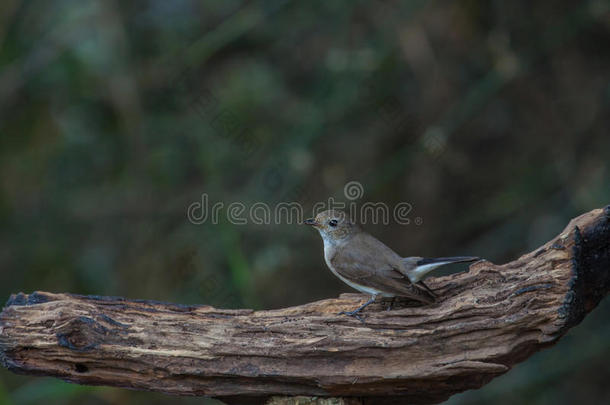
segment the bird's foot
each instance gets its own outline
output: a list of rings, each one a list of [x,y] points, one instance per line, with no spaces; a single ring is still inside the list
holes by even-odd
[[[394,302],[395,304],[396,297],[392,297],[392,299],[390,300],[388,305],[386,309],[386,313],[388,311],[391,311],[393,308]]]
[[[361,316],[359,314],[361,310],[359,307],[358,309],[351,311],[343,311],[337,314],[340,315],[345,315],[353,317],[359,320],[360,322],[365,323]]]
[[[364,321],[359,315],[360,312],[366,307],[375,301],[377,295],[373,295],[368,301],[356,309],[352,311],[343,311],[338,314],[339,315],[346,315],[354,317],[360,321],[360,322],[364,323]]]

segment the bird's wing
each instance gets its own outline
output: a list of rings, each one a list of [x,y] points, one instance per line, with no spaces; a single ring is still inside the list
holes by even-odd
[[[336,253],[330,260],[333,267],[338,274],[353,283],[398,296],[410,298],[427,304],[435,301],[430,294],[414,285],[403,274],[398,271],[400,258],[397,254],[384,244],[368,234],[362,233],[355,236],[345,245],[337,249]]]

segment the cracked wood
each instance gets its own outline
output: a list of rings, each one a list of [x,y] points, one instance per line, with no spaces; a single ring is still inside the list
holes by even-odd
[[[480,387],[535,352],[554,343],[600,302],[610,288],[610,211],[609,207],[592,211],[573,220],[562,233],[537,250],[502,266],[483,261],[471,266],[467,272],[427,280],[439,297],[438,303],[423,306],[406,301],[397,301],[392,310],[386,312],[383,302],[373,304],[364,311],[364,324],[355,319],[337,314],[364,302],[369,297],[359,294],[344,294],[339,297],[278,310],[263,311],[219,309],[203,305],[181,305],[116,297],[85,296],[40,292],[12,295],[0,316],[0,359],[5,367],[17,373],[53,376],[81,384],[107,385],[183,395],[207,395],[238,403],[263,403],[271,396],[298,396],[360,398],[357,403],[439,403],[455,393]]]

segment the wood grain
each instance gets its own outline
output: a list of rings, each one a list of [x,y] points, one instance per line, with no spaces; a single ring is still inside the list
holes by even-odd
[[[473,264],[467,272],[427,280],[440,298],[436,304],[422,306],[402,300],[387,312],[382,301],[364,310],[365,323],[336,313],[354,308],[369,297],[359,294],[344,294],[339,297],[278,310],[264,311],[218,309],[210,306],[188,306],[116,297],[85,296],[40,292],[12,295],[0,315],[0,359],[5,367],[17,373],[52,376],[80,384],[105,385],[183,395],[209,395],[237,404],[283,403],[276,396],[342,397],[337,404],[438,403],[458,392],[480,387],[535,352],[553,344],[597,305],[610,289],[610,208],[594,210],[572,221],[562,233],[537,250],[501,266],[484,261]]]

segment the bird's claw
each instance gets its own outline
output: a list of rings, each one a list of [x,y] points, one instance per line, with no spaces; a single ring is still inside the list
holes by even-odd
[[[393,308],[393,304],[394,306],[395,300],[397,298],[393,297],[392,298],[388,305],[386,309],[386,312],[391,311]]]
[[[360,317],[359,312],[361,311],[357,310],[353,310],[355,311],[343,311],[337,314],[340,315],[345,315],[353,317],[359,320],[360,322],[365,323],[363,319]]]

